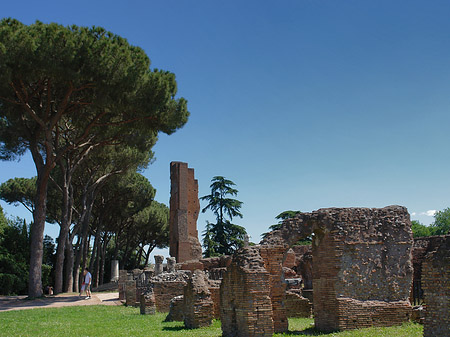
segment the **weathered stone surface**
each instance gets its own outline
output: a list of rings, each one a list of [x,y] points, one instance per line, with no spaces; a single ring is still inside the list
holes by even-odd
[[[296,255],[296,267],[293,269],[302,277],[304,289],[312,289],[313,285],[313,276],[312,253],[312,246],[311,245],[307,246],[296,246],[292,247],[292,248]]]
[[[189,278],[190,273],[183,271],[179,271],[172,273],[164,273],[154,277],[150,281],[150,285],[153,289],[155,297],[156,307],[158,312],[170,312],[170,305],[171,301],[174,297],[179,296],[184,294],[184,288]]]
[[[410,319],[411,307],[408,300],[412,277],[411,253],[412,243],[412,236],[410,220],[406,208],[399,206],[391,206],[380,209],[358,208],[335,208],[323,209],[310,213],[302,213],[292,219],[286,220],[280,230],[272,232],[263,240],[262,244],[270,246],[290,245],[314,233],[313,250],[314,267],[313,276],[315,325],[319,330],[326,331],[352,329],[361,327],[395,325]]]
[[[168,273],[175,272],[176,260],[174,257],[168,257],[166,258],[167,262],[167,271]]]
[[[154,272],[155,276],[159,275],[159,274],[163,273],[163,266],[164,256],[160,255],[155,255],[154,257],[155,261]]]
[[[295,293],[287,291],[286,294],[285,306],[287,315],[287,317],[311,317],[312,313],[312,303],[307,299]]]
[[[126,295],[125,293],[126,305],[129,306],[136,306],[137,302],[136,291],[136,281],[134,280],[130,280],[125,282],[125,289]]]
[[[230,265],[224,275],[220,288],[220,315],[224,337],[253,337],[255,336],[266,337],[272,336],[274,332],[272,314],[272,303],[270,297],[269,279],[270,275],[264,266],[264,261],[260,253],[258,245],[242,248],[234,257]]]
[[[119,300],[121,301],[125,301],[126,282],[128,279],[128,274],[126,270],[119,270],[119,279],[118,283],[119,293]]]
[[[213,301],[212,301],[207,278],[204,272],[200,270],[195,270],[184,289],[184,323],[186,328],[197,328],[211,325],[213,317]]]
[[[189,168],[187,163],[177,162],[172,162],[170,166],[171,188],[169,229],[170,233],[169,237],[170,243],[170,255],[176,258],[177,263],[192,260],[199,260],[202,256],[202,251],[200,243],[198,239],[197,222],[200,206],[198,196],[198,183],[194,176],[194,170]]]
[[[145,315],[152,315],[156,313],[156,306],[155,297],[152,289],[150,287],[150,289],[140,295],[140,314]]]
[[[165,320],[166,322],[177,321],[184,321],[184,295],[173,297],[170,303],[170,308],[169,313],[166,318]]]
[[[424,292],[425,309],[424,322],[424,337],[441,336],[450,336],[450,235],[445,236],[441,236],[440,243],[434,251],[429,252],[426,256],[422,266],[422,281]]]

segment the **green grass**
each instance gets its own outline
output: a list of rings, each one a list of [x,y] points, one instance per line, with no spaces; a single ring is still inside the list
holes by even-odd
[[[72,307],[37,309],[4,312],[0,313],[0,336],[91,336],[145,336],[160,337],[181,336],[185,337],[194,336],[205,336],[212,337],[221,335],[220,321],[214,321],[211,327],[191,330],[185,329],[182,322],[163,322],[167,314],[161,313],[154,315],[139,315],[139,309],[122,306],[85,306],[81,307]],[[395,337],[406,336],[410,337],[422,336],[423,327],[418,324],[409,323],[399,327],[360,329],[356,330],[326,334],[321,334],[312,328],[313,319],[298,318],[289,320],[289,334],[277,334],[273,336],[291,336],[306,335],[379,337],[384,336]]]

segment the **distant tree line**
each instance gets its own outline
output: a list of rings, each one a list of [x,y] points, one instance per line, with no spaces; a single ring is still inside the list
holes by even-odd
[[[419,221],[415,220],[412,221],[412,229],[414,237],[424,237],[436,235],[443,235],[450,234],[450,207],[438,212],[434,215],[434,222],[430,226],[422,225]]]
[[[42,296],[42,283],[45,221],[58,223],[60,228],[54,267],[54,292],[78,291],[79,270],[87,266],[93,268],[96,283],[102,281],[108,256],[121,258],[126,267],[138,264],[150,254],[143,248],[164,245],[164,235],[158,236],[165,225],[167,208],[153,201],[155,192],[150,183],[137,173],[151,163],[153,156],[152,148],[157,141],[159,132],[170,134],[183,126],[188,120],[187,102],[182,98],[175,98],[177,91],[175,75],[169,72],[150,68],[150,60],[143,50],[128,43],[125,39],[99,27],[62,26],[54,23],[46,24],[39,22],[27,26],[14,19],[2,19],[0,23],[0,160],[14,160],[27,152],[31,153],[36,169],[36,177],[28,181],[15,181],[18,190],[4,188],[3,199],[7,200],[7,193],[17,194],[9,202],[20,202],[33,212],[33,221],[29,233],[29,248],[28,296],[33,297]],[[20,192],[27,193],[26,199]],[[111,254],[108,247],[114,247]]]

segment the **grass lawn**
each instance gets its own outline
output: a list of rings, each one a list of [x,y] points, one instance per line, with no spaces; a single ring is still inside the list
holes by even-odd
[[[0,336],[135,336],[145,336],[160,337],[181,336],[185,337],[194,336],[221,336],[220,321],[214,321],[212,327],[190,330],[184,329],[183,322],[163,322],[166,314],[160,313],[153,315],[139,315],[139,309],[122,306],[82,306],[72,307],[37,309],[4,312],[0,313]],[[402,336],[409,337],[422,336],[422,325],[410,323],[400,327],[378,328],[373,328],[326,334],[323,336],[349,336],[374,337],[387,336],[391,337]],[[289,320],[290,334],[277,334],[273,336],[322,335],[312,329],[313,319],[298,318]]]

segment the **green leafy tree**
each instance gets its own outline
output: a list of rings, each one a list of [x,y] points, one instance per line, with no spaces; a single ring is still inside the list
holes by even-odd
[[[4,213],[3,209],[0,205],[0,234],[1,236],[4,231],[4,230],[7,225],[7,220]]]
[[[284,220],[295,217],[296,215],[301,213],[301,211],[296,211],[288,210],[282,212],[275,217],[275,219],[279,220],[278,223],[269,226],[269,230],[272,231],[280,229],[282,225]],[[263,236],[261,237],[265,238],[269,232],[267,232],[260,235]]]
[[[230,223],[234,217],[242,217],[240,210],[242,206],[242,202],[236,199],[230,198],[230,196],[237,196],[238,190],[234,188],[235,183],[221,176],[215,176],[211,181],[211,193],[199,199],[208,202],[207,206],[202,209],[203,214],[208,208],[216,215],[216,224],[207,222],[207,225],[203,235],[204,256],[207,257],[223,255],[229,255],[239,248],[243,246],[246,233],[245,227]]]
[[[435,217],[434,215],[435,219],[434,223],[432,223],[430,227],[431,227],[432,235],[443,235],[450,234],[450,208],[449,208],[444,209],[444,210],[436,212]]]
[[[77,153],[76,163],[94,147],[124,142],[142,148],[148,135],[153,135],[149,142],[154,142],[159,131],[169,134],[185,124],[189,115],[184,98],[175,99],[177,89],[174,75],[166,71],[150,70],[150,60],[142,49],[130,45],[126,40],[99,27],[88,28],[75,26],[65,27],[54,23],[46,25],[40,22],[27,26],[14,19],[2,19],[0,23],[0,160],[12,160],[30,151],[37,170],[36,189],[30,247],[29,297],[37,297],[42,295],[41,271],[48,185],[51,173],[57,164],[71,158],[69,154]],[[67,225],[61,229],[67,230]]]
[[[416,220],[413,220],[411,223],[412,227],[413,237],[425,237],[433,235],[432,227],[423,225],[423,224]]]
[[[17,218],[15,219],[8,219],[7,224],[0,238],[0,294],[6,295],[15,294],[26,294],[27,292],[29,249],[29,241],[28,228],[26,224],[22,219]]]

